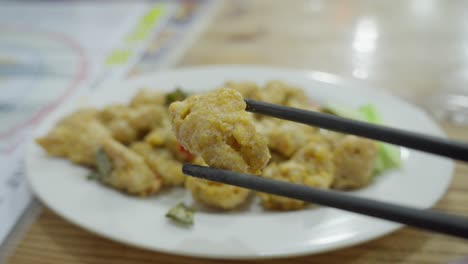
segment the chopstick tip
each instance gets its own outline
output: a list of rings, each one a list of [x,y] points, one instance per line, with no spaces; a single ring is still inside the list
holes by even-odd
[[[193,174],[193,166],[195,165],[191,164],[183,164],[182,171],[184,174],[191,175]]]

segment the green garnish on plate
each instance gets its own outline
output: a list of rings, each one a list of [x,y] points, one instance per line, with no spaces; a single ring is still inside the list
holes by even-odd
[[[89,173],[87,177],[88,180],[100,180],[104,177],[106,177],[111,173],[112,169],[112,162],[108,156],[103,149],[99,149],[96,153],[96,164],[97,170],[94,170]]]
[[[187,226],[192,226],[194,223],[194,214],[195,210],[189,207],[188,207],[183,203],[179,203],[174,207],[172,208],[167,212],[166,217],[167,217],[171,219],[177,223],[180,224]]]
[[[175,91],[171,92],[166,95],[166,105],[170,105],[172,103],[176,101],[181,101],[185,99],[188,95],[188,94],[181,89],[179,88],[178,87]]]

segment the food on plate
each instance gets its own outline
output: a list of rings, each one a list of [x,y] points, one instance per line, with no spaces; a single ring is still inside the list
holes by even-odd
[[[112,138],[108,138],[102,146],[102,152],[97,152],[97,154],[102,153],[105,154],[110,165],[106,174],[101,174],[100,181],[117,189],[128,193],[142,196],[146,196],[155,193],[160,190],[162,183],[161,178],[151,170],[145,162],[145,159]],[[102,158],[102,156],[97,155],[96,159]]]
[[[305,165],[303,164],[292,160],[284,162],[278,163],[275,162],[268,165],[264,170],[263,177],[286,182],[305,185],[310,177],[310,175]],[[268,209],[281,210],[294,210],[303,209],[307,204],[306,202],[281,196],[265,193],[259,192],[258,195],[260,197],[262,206]]]
[[[335,178],[332,186],[337,189],[354,189],[366,186],[370,183],[372,178],[377,154],[377,145],[374,141],[350,135],[345,135],[339,137],[334,145],[333,156],[333,162],[335,166]]]
[[[275,124],[271,125],[269,129],[265,129],[261,131],[267,131],[268,143],[270,149],[288,158],[289,158],[307,143],[312,141],[312,138],[317,136],[317,129],[313,127],[297,123],[282,120],[281,122],[276,122]],[[264,124],[267,120],[263,121]]]
[[[324,189],[330,188],[334,178],[334,171],[333,154],[325,138],[317,133],[314,139],[310,138],[309,142],[304,145],[297,150],[290,160],[276,162],[272,162],[266,167],[262,176],[273,179],[297,184],[301,184],[312,187]],[[279,196],[265,193],[258,193],[263,206],[268,209],[285,210],[294,210],[301,209],[306,206],[306,202],[298,200]]]
[[[167,123],[160,127],[153,129],[146,137],[145,135],[144,141],[154,147],[159,148],[164,148],[168,150],[172,154],[173,158],[179,161],[184,162],[191,162],[195,157],[195,156],[183,148],[181,144],[177,140],[173,132],[172,133],[171,125],[169,120],[167,120]]]
[[[137,93],[132,99],[130,103],[130,107],[134,107],[142,105],[164,105],[166,101],[165,96],[166,98],[166,94],[157,90],[152,90],[145,88],[141,89],[137,92]]]
[[[374,174],[379,174],[387,170],[401,167],[401,161],[399,147],[389,144],[381,142],[378,142],[378,153],[374,170]],[[383,125],[383,120],[379,112],[375,106],[371,104],[361,105],[358,110],[368,122],[380,125]]]
[[[261,174],[261,170],[265,167],[269,160],[270,156],[266,138],[256,132],[253,117],[245,111],[246,105],[241,94],[232,89],[222,88],[202,95],[194,95],[182,101],[172,103],[169,108],[173,118],[174,130],[177,138],[182,145],[191,152],[200,156],[209,166],[244,173]],[[219,183],[215,183],[200,179],[191,178],[187,180],[186,186],[191,192],[194,198],[208,205],[225,209],[232,209],[242,204],[248,198],[249,190]]]
[[[233,209],[245,203],[250,193],[250,190],[234,186],[191,177],[187,177],[185,185],[186,189],[190,191],[194,200],[198,201],[205,205],[215,208],[228,210]]]
[[[224,88],[228,88],[233,89],[237,91],[241,94],[243,98],[251,99],[260,100],[260,94],[261,88],[254,82],[249,81],[235,82],[231,81],[227,81],[223,86]]]
[[[305,184],[312,187],[323,188],[329,188],[335,179],[336,170],[336,166],[334,162],[334,154],[324,138],[317,136],[317,139],[311,140],[297,151],[291,159],[302,164],[306,167],[308,171],[310,176]]]
[[[111,137],[109,131],[96,119],[97,115],[97,110],[93,109],[83,109],[77,111],[62,119],[58,123],[48,134],[43,137],[37,138],[36,141],[49,155],[53,156],[66,158],[75,163],[92,167],[96,165],[95,154],[98,149],[102,147],[104,140]]]
[[[287,84],[281,81],[274,80],[266,83],[260,95],[259,100],[275,104],[301,108],[308,108],[310,105],[308,98],[302,89]]]
[[[172,92],[167,94],[166,96],[166,100],[165,101],[166,105],[169,105],[174,102],[184,100],[187,96],[187,94],[179,88],[176,89],[176,90]]]
[[[322,112],[328,113],[347,118],[355,119],[361,121],[366,121],[375,124],[383,125],[383,120],[379,112],[375,106],[371,104],[366,104],[361,106],[357,109],[352,108],[334,105],[326,105],[322,107]],[[400,152],[398,147],[393,145],[381,142],[377,142],[378,146],[378,151],[373,172],[374,176],[380,174],[387,170],[398,168],[401,166],[401,161]]]
[[[198,203],[225,210],[231,210],[254,200],[251,191],[243,188],[186,176],[182,172],[182,163],[191,163],[215,167],[323,189],[355,190],[369,185],[378,173],[401,166],[399,149],[394,146],[354,136],[329,131],[288,121],[246,112],[245,98],[328,113],[354,119],[381,124],[382,119],[374,105],[365,105],[356,109],[350,107],[331,105],[320,106],[310,103],[303,90],[280,81],[269,81],[262,85],[247,81],[236,82],[230,81],[213,90],[203,94],[191,95],[179,88],[167,93],[157,90],[141,89],[125,104],[110,104],[101,109],[85,108],[75,111],[62,119],[44,136],[35,140],[50,156],[68,159],[74,163],[88,167],[93,171],[88,177],[108,186],[132,195],[141,196],[156,194],[163,188],[185,188]],[[299,210],[308,207],[306,202],[264,193],[257,193],[261,206],[268,210]],[[178,206],[167,215],[174,219],[191,214],[182,207]]]
[[[132,107],[120,104],[115,104],[105,107],[99,114],[99,119],[109,130],[114,138],[118,141],[124,144],[128,144],[140,138],[153,128],[159,126],[163,119],[165,109],[160,105],[139,104]]]
[[[149,144],[145,142],[135,142],[129,148],[134,151],[140,155],[144,158],[147,164],[156,175],[160,175],[162,178],[164,186],[179,186],[183,185],[185,181],[185,177],[182,172],[182,163],[177,161],[169,150],[165,148],[154,148]]]
[[[246,105],[241,95],[233,89],[223,88],[201,95],[195,95],[187,98],[186,100],[172,103],[169,108],[173,118],[173,126],[176,137],[184,148],[195,154],[200,155],[207,164],[213,167],[246,173],[259,174],[270,158],[266,139],[256,132],[253,117],[245,111]]]
[[[102,182],[117,189],[136,195],[148,195],[156,192],[160,189],[161,181],[158,176],[152,173],[142,158],[118,142],[112,137],[112,133],[99,120],[99,113],[94,109],[83,109],[75,112],[61,120],[46,136],[36,139],[37,143],[45,149],[49,155],[54,156],[67,158],[73,162],[98,169],[97,178]],[[105,168],[106,159],[108,164],[112,164],[106,172]]]

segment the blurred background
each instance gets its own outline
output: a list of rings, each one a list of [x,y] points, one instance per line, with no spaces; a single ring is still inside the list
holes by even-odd
[[[92,241],[94,246],[116,248],[128,255],[130,260],[137,261],[139,256],[153,257],[150,253],[115,245],[68,224],[33,200],[24,179],[23,162],[23,146],[33,128],[53,110],[80,95],[98,89],[112,81],[136,77],[167,68],[214,64],[255,64],[324,72],[357,82],[364,86],[386,91],[417,105],[434,117],[451,138],[467,140],[468,108],[468,1],[418,0],[384,1],[359,0],[347,1],[303,0],[286,1],[274,0],[241,0],[235,1],[194,0],[190,1],[0,1],[0,170],[0,237],[3,258],[11,263],[31,263],[40,256],[48,264],[51,259],[67,261],[82,259],[95,263],[90,249],[80,244],[47,241],[47,231],[59,226],[68,232]],[[413,231],[403,231],[372,243],[333,254],[319,256],[317,260],[333,259],[337,261],[352,257],[358,262],[379,263],[383,262],[442,263],[468,254],[466,245],[439,237],[432,237]],[[462,179],[468,171],[466,166],[459,165],[450,193],[437,206],[456,213],[468,213],[462,188],[468,188],[468,182]],[[85,247],[80,254],[57,250],[54,243],[62,243],[59,247]],[[185,260],[162,256],[166,261],[175,263]],[[387,260],[378,254],[389,254]]]
[[[361,80],[368,86],[386,90],[411,101],[425,105],[430,97],[442,95],[434,101],[445,101],[447,95],[461,95],[451,102],[451,107],[460,106],[457,110],[466,112],[467,108],[467,39],[468,21],[465,15],[467,2],[463,1],[411,0],[407,1],[294,1],[287,5],[280,1],[232,1],[222,10],[218,20],[207,31],[184,58],[181,65],[217,63],[234,63],[265,64],[317,70],[336,74],[343,77]],[[445,107],[431,103],[427,108]],[[454,120],[463,123],[465,118],[455,117]]]

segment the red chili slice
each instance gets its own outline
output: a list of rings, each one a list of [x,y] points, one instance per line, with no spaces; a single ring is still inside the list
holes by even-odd
[[[183,146],[179,144],[179,150],[183,155],[185,159],[186,160],[190,162],[191,161],[195,158],[195,156],[183,147]]]

